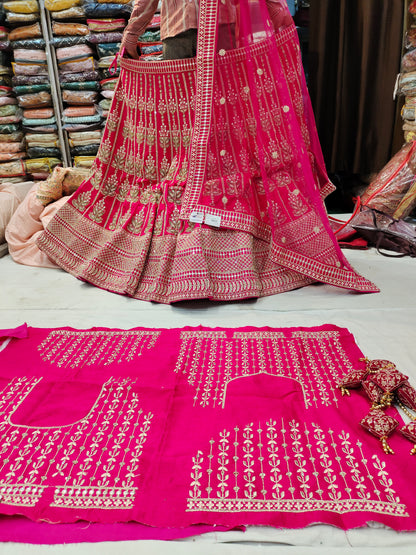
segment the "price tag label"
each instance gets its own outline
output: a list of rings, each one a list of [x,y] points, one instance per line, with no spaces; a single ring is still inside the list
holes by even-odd
[[[195,223],[203,223],[204,219],[204,213],[202,212],[194,211],[192,212],[191,213],[189,219],[190,222]]]
[[[219,216],[211,214],[206,214],[205,217],[205,224],[210,225],[210,226],[219,228],[221,224],[221,216]]]

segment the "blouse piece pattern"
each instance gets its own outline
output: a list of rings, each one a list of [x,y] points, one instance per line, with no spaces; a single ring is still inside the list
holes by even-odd
[[[5,514],[23,514],[35,520],[45,519],[54,522],[71,522],[80,519],[96,522],[138,522],[152,526],[181,527],[199,523],[227,525],[258,524],[286,527],[302,527],[317,521],[345,528],[361,526],[368,521],[377,521],[398,529],[416,529],[411,465],[401,465],[404,457],[409,457],[407,439],[395,437],[396,456],[384,454],[377,441],[359,425],[359,414],[368,407],[364,397],[347,398],[338,404],[341,394],[337,386],[341,377],[363,364],[362,355],[347,330],[328,325],[315,328],[222,328],[146,329],[120,330],[28,329],[26,336],[7,329],[1,335],[14,337],[0,353],[2,390],[0,394],[0,511]],[[33,361],[29,372],[25,359]]]

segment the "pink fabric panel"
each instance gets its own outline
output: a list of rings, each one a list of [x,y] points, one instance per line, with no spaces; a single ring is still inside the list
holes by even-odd
[[[29,328],[28,339],[13,339],[0,354],[1,412],[0,511],[6,515],[22,514],[34,520],[67,523],[82,520],[101,523],[136,522],[159,528],[185,528],[198,523],[231,527],[251,524],[293,528],[324,522],[348,530],[375,521],[398,530],[416,530],[416,520],[413,459],[409,453],[411,444],[397,433],[388,441],[397,455],[385,455],[379,442],[358,424],[369,409],[369,402],[360,394],[343,399],[337,386],[344,374],[363,366],[362,355],[348,330],[328,325],[315,328],[206,328],[110,330],[97,327],[89,330]],[[402,423],[400,415],[391,407],[388,412]]]
[[[25,265],[55,268],[57,267],[36,245],[37,238],[44,230],[46,226],[57,210],[66,203],[69,197],[63,197],[46,208],[37,201],[36,194],[38,185],[36,183],[29,192],[24,200],[17,208],[9,222],[6,231],[6,239],[9,247],[9,251],[14,261]]]

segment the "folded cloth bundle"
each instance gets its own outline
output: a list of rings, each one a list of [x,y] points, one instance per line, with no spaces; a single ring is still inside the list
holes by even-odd
[[[20,126],[17,124],[12,124],[0,124],[0,134],[12,134],[20,131]]]
[[[58,166],[53,169],[51,174],[46,181],[38,185],[36,197],[42,205],[46,206],[50,203],[55,201],[63,196],[72,194],[84,180],[88,178],[91,173],[87,170],[75,168],[63,168]]]
[[[160,31],[158,30],[153,31],[149,30],[147,30],[146,32],[139,36],[138,41],[139,42],[143,44],[144,43],[151,43],[160,42],[161,38],[160,37]]]
[[[0,26],[0,40],[7,40],[9,35],[8,31],[4,26]]]
[[[18,27],[10,31],[9,36],[9,41],[14,41],[23,39],[38,38],[42,38],[42,31],[40,23],[35,23],[35,24]]]
[[[107,111],[110,109],[111,105],[111,99],[107,98],[103,98],[99,103],[100,108],[101,107],[103,111]]]
[[[99,91],[101,87],[98,81],[87,81],[84,82],[61,83],[61,88],[65,91]]]
[[[99,121],[94,123],[65,123],[63,126],[64,129],[69,132],[77,132],[97,130],[102,130],[102,125],[101,118]]]
[[[102,93],[101,94],[104,98],[111,99],[114,97],[114,90],[104,90],[100,92]]]
[[[82,3],[81,0],[45,0],[45,8],[49,11],[59,11],[71,8],[72,7],[80,5]]]
[[[129,20],[132,10],[132,6],[128,4],[112,3],[101,4],[95,3],[88,3],[84,5],[85,9],[85,14],[87,18],[115,18],[121,16]]]
[[[9,97],[5,96],[6,97],[0,97],[0,106],[7,105],[17,104],[17,99],[13,97]]]
[[[5,104],[0,106],[0,117],[9,116],[14,115],[19,112],[19,107],[15,104]]]
[[[74,19],[84,19],[85,15],[84,6],[76,6],[63,10],[50,12],[53,19],[61,20]]]
[[[0,125],[10,124],[14,124],[19,122],[22,121],[22,115],[21,110],[14,115],[7,116],[1,117],[0,115]]]
[[[115,59],[115,55],[111,56],[101,57],[98,62],[98,67],[101,68],[109,68],[113,63]]]
[[[49,78],[47,74],[45,75],[16,75],[12,77],[12,82],[14,86],[26,85],[43,84],[49,84]]]
[[[80,58],[74,61],[64,61],[58,62],[59,72],[62,73],[73,73],[86,72],[94,70],[98,67],[95,59],[91,56],[85,56],[87,57]]]
[[[66,83],[82,82],[99,81],[100,75],[98,71],[94,70],[95,71],[87,71],[80,73],[62,73],[60,76],[60,81],[64,89]]]
[[[9,95],[12,91],[12,88],[7,86],[0,86],[0,97],[4,97]]]
[[[113,78],[117,79],[120,73],[120,68],[115,69],[113,66],[110,70],[110,68],[102,68],[101,70],[102,78],[105,79]]]
[[[120,43],[124,33],[116,31],[112,32],[100,32],[94,33],[92,32],[88,34],[87,39],[89,43],[98,44],[102,45],[106,43]]]
[[[27,157],[31,158],[48,157],[55,157],[57,158],[61,156],[61,151],[59,148],[53,147],[30,147],[28,148],[27,149]]]
[[[119,52],[121,44],[120,42],[112,42],[108,43],[101,43],[96,45],[98,56],[101,58],[108,56],[114,56]]]
[[[76,36],[69,36],[53,37],[51,40],[51,44],[56,48],[61,48],[73,46],[80,44],[87,44],[87,36],[83,35],[78,35]]]
[[[23,125],[28,127],[35,126],[47,126],[52,124],[56,124],[56,117],[54,116],[52,117],[43,119],[31,118],[24,118],[22,119],[22,123]]]
[[[102,90],[110,90],[114,91],[115,88],[117,83],[118,79],[113,77],[114,78],[108,78],[100,81],[100,83]]]
[[[24,25],[26,23],[30,23],[35,22],[39,20],[39,12],[25,13],[7,12],[6,19],[7,23],[12,24]]]
[[[24,151],[25,147],[25,146],[23,142],[1,142],[0,140],[0,152],[5,153],[13,153],[20,152]]]
[[[70,147],[82,146],[92,144],[101,144],[102,135],[101,131],[85,131],[83,132],[69,132],[69,143]]]
[[[36,49],[21,49],[19,48],[14,50],[14,61],[17,62],[30,63],[39,62],[45,65],[46,61],[46,53],[44,50]]]
[[[39,5],[37,0],[12,0],[10,1],[3,2],[3,7],[6,11],[15,13],[20,14],[30,14],[34,13],[39,12]]]
[[[82,145],[71,148],[71,155],[74,156],[93,156],[97,154],[99,148],[99,144],[90,144],[88,145]]]
[[[23,161],[17,161],[7,163],[0,164],[0,177],[4,177],[21,176],[26,175],[25,165],[24,165]]]
[[[64,89],[62,93],[62,100],[67,103],[73,105],[87,105],[94,104],[97,98],[98,94],[96,91],[73,91]]]
[[[416,140],[416,122],[414,121],[406,121],[403,125],[402,129],[403,129],[406,142],[411,142]]]
[[[401,112],[403,119],[408,120],[414,121],[416,118],[416,97],[412,97],[406,96],[406,100]]]
[[[55,147],[59,146],[59,136],[55,133],[44,133],[46,134],[38,133],[26,133],[26,139],[27,145],[31,147]]]
[[[19,132],[9,133],[10,134],[5,133],[1,133],[0,136],[0,143],[15,142],[21,142],[24,136],[23,132],[21,131],[17,131]]]
[[[73,163],[74,161],[74,166],[78,168],[91,168],[94,162],[96,157],[94,156],[74,156]]]
[[[414,71],[416,68],[416,50],[414,49],[415,50],[411,50],[405,54],[402,58],[401,65],[401,71],[404,73],[411,71]]]
[[[62,23],[63,22],[52,21],[52,31],[55,36],[79,36],[77,35],[83,36],[88,35],[89,29],[87,25],[79,23],[70,23],[66,22]]]
[[[54,110],[55,109],[47,107],[49,108],[43,108],[27,109],[23,110],[23,117],[26,119],[48,119],[53,117],[54,115]]]
[[[88,105],[84,106],[69,106],[63,110],[63,116],[70,118],[77,117],[93,116],[97,114],[97,109],[95,105]]]
[[[11,45],[14,50],[19,49],[32,49],[41,50],[45,49],[46,45],[46,41],[42,38],[28,38],[26,39],[18,40],[11,42]]]
[[[20,151],[13,153],[5,153],[0,151],[0,162],[5,162],[14,160],[23,159],[27,157],[27,154],[25,150],[21,151]]]
[[[50,93],[51,87],[49,83],[43,83],[45,84],[25,85],[19,85],[14,87],[14,91],[18,98],[23,95],[36,93],[45,91]]]
[[[52,106],[52,98],[50,93],[46,91],[42,91],[40,92],[23,95],[17,96],[17,99],[21,108],[27,108]]]
[[[100,33],[123,30],[126,26],[126,20],[119,18],[109,18],[105,19],[87,19],[88,28],[90,32],[96,33]]]
[[[29,159],[25,161],[26,173],[40,172],[52,172],[54,167],[61,164],[61,160],[57,158],[45,157],[46,158]]]
[[[396,211],[404,196],[413,186],[416,180],[416,143],[411,142],[404,145],[392,158],[377,175],[370,184],[361,197],[361,204],[380,211],[387,215],[396,217]],[[401,217],[407,216],[412,209],[412,205],[407,205],[407,211],[401,213]]]
[[[94,53],[93,49],[87,44],[78,44],[73,46],[65,47],[61,47],[56,49],[56,54],[58,62],[69,61],[73,61],[79,59],[85,58],[87,56],[92,56]]]
[[[42,64],[41,63],[37,64],[26,63],[22,62],[12,62],[13,71],[15,75],[34,76],[47,76],[48,72],[46,63]]]
[[[27,126],[23,125],[23,131],[27,133],[41,134],[45,134],[46,135],[51,133],[55,133],[57,131],[57,127],[56,123],[51,123],[53,124],[41,125]]]
[[[95,114],[97,115],[89,116],[71,117],[65,116],[62,118],[64,124],[79,124],[100,123],[102,120],[102,116],[99,114]]]

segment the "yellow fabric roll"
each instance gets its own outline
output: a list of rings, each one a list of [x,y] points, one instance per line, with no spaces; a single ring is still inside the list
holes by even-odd
[[[13,0],[15,1],[4,2],[3,6],[5,10],[16,13],[27,14],[31,14],[39,12],[39,5],[37,0]]]

